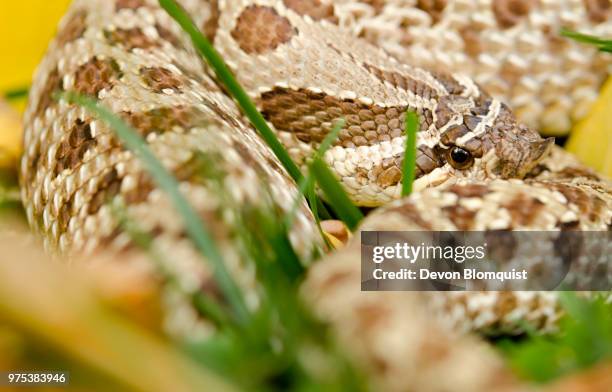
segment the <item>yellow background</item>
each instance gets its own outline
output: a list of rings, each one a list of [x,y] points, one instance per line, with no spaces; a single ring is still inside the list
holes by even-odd
[[[594,168],[608,177],[612,180],[612,109],[612,77],[610,77],[603,88],[599,98],[585,119],[575,126],[573,133],[567,145],[567,149],[575,154],[580,158],[582,162]]]
[[[34,70],[42,58],[50,41],[57,29],[57,24],[69,5],[70,0],[1,0],[0,7],[0,93],[12,90],[26,88],[30,85]],[[21,126],[18,114],[12,112],[0,101],[0,168],[14,167],[21,152]],[[11,102],[17,109],[23,110],[25,106],[25,99]]]
[[[0,7],[0,91],[25,87],[29,86],[34,70],[44,54],[48,44],[56,30],[57,24],[70,2],[69,0],[2,0]]]

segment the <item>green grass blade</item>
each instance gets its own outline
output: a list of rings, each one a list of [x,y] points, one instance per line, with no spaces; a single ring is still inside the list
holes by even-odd
[[[195,25],[184,9],[173,0],[159,0],[159,3],[166,11],[183,29],[190,37],[194,45],[215,72],[218,78],[225,86],[254,126],[297,184],[301,180],[302,175],[298,167],[293,161],[265,120],[242,87],[237,81],[219,54]]]
[[[316,196],[316,192],[314,192],[314,179],[310,169],[306,176],[298,183],[299,195],[294,202],[292,208],[285,218],[286,227],[290,229],[300,204],[302,195],[306,197],[310,203],[311,209],[319,227],[320,219],[331,219],[329,213],[325,210],[325,206],[321,202]],[[334,126],[328,135],[324,139],[317,150],[313,155],[312,159],[319,157],[323,157],[337,138],[345,123],[345,119],[340,119]]]
[[[191,298],[191,302],[198,313],[215,324],[218,328],[222,329],[231,328],[232,324],[229,319],[228,315],[224,308],[220,307],[218,303],[209,296],[201,292],[195,292]]]
[[[345,119],[339,119],[333,127],[331,131],[324,139],[321,143],[316,153],[319,157],[323,157],[332,145],[337,139],[340,132],[345,124]]]
[[[299,192],[292,204],[292,207],[289,212],[285,215],[284,220],[285,230],[290,231],[293,225],[296,215],[305,196],[311,206],[311,210],[318,229],[323,239],[330,248],[332,248],[321,227],[321,219],[332,219],[327,212],[321,212],[320,208],[324,206],[319,198],[317,197],[315,189],[314,177],[310,169],[306,176],[303,178],[298,187]]]
[[[23,88],[19,88],[12,90],[6,91],[3,95],[5,99],[9,101],[14,100],[22,99],[27,97],[29,93],[29,88],[27,87],[21,87]]]
[[[406,138],[405,156],[403,161],[402,192],[403,197],[409,196],[412,192],[413,188],[413,183],[415,178],[416,158],[416,145],[417,133],[419,126],[419,120],[417,114],[411,111],[407,111],[405,124]]]
[[[314,183],[311,183],[311,185],[308,189],[313,189],[307,193],[301,193],[306,196],[311,206],[314,214],[320,229],[320,221],[323,219],[332,219],[332,217],[323,203],[317,196],[314,190]],[[324,139],[315,153],[315,156],[323,157],[337,138],[345,123],[345,119],[339,119],[330,132]],[[312,175],[309,171],[308,176],[312,177]]]
[[[297,197],[293,201],[292,207],[285,217],[285,225],[288,231],[293,225],[294,220],[301,203],[304,201],[303,196],[306,195],[311,183],[313,182],[313,177],[309,172],[305,177],[304,176],[298,185],[298,193]],[[317,205],[315,204],[312,209],[317,208]]]
[[[563,36],[574,40],[578,42],[589,44],[597,46],[599,50],[606,52],[612,52],[612,39],[604,39],[596,36],[584,34],[569,30],[563,28],[560,33]]]
[[[204,227],[195,210],[180,192],[178,182],[175,178],[159,161],[143,140],[134,130],[115,114],[102,107],[93,99],[70,92],[59,94],[60,98],[85,108],[108,124],[127,148],[133,151],[139,156],[148,172],[156,183],[168,196],[184,221],[186,231],[200,252],[211,262],[215,278],[220,287],[235,311],[238,318],[242,321],[248,320],[249,314],[240,291],[227,270],[222,256],[208,231]]]
[[[325,194],[332,208],[340,218],[352,231],[356,229],[358,225],[363,218],[363,215],[359,209],[355,207],[346,193],[327,165],[318,157],[313,160],[311,166],[311,170],[316,179],[321,189]]]

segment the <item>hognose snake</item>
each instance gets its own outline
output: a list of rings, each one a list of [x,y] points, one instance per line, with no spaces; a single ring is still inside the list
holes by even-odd
[[[321,2],[317,0],[180,1],[222,55],[297,163],[302,165],[340,117],[347,121],[338,141],[324,157],[355,202],[366,207],[390,204],[377,210],[362,226],[366,228],[423,229],[554,229],[567,225],[577,229],[609,230],[612,220],[612,186],[517,120],[506,105],[488,95],[470,77],[409,66],[396,60],[469,72],[465,59],[445,49],[447,55],[414,56],[429,35],[412,26],[408,35],[395,33],[406,21],[415,20],[463,38],[465,47],[454,51],[467,53],[478,38],[460,19],[472,11],[473,28],[503,31],[535,50],[542,44],[551,52],[561,44],[549,35],[554,27],[541,22],[547,15],[572,27],[591,27],[602,34],[610,30],[607,2],[456,1],[445,10],[446,1],[359,1]],[[213,158],[227,174],[222,186],[238,203],[257,206],[273,204],[288,212],[298,190],[273,155],[220,88],[188,40],[154,0],[84,1],[76,0],[65,19],[59,33],[37,72],[26,117],[25,152],[21,169],[22,195],[31,226],[41,233],[49,249],[89,253],[100,248],[131,252],[130,237],[122,233],[107,201],[121,196],[130,217],[155,236],[157,246],[173,255],[172,268],[187,291],[199,290],[210,277],[164,194],[155,187],[135,155],[125,149],[105,124],[78,107],[51,99],[56,89],[93,95],[136,128],[168,169],[181,181],[181,190],[214,231],[241,286],[253,286],[253,272],[244,270],[234,249],[221,197],[196,175],[195,164],[201,152]],[[512,330],[516,315],[543,328],[551,327],[559,315],[553,294],[473,293],[435,297],[451,324],[479,330]],[[349,293],[347,277],[355,276],[355,243],[313,267],[306,284],[309,299],[325,318],[340,325],[362,325],[342,332],[350,336],[372,329],[365,351],[374,350],[381,333],[376,325],[353,319],[362,303]],[[416,193],[411,199],[399,200],[404,142],[403,115],[410,108],[420,116]],[[305,203],[291,231],[291,241],[306,261],[321,240]],[[590,53],[593,61],[577,64],[568,53],[567,63],[576,65],[580,87],[571,99],[588,101],[585,91],[594,91],[607,72],[600,57]],[[185,300],[170,297],[169,330],[180,333],[202,327]],[[511,98],[525,120],[536,124],[548,122],[542,111],[528,110],[525,88]],[[524,69],[504,72],[500,80],[517,82],[519,86],[543,83]],[[404,296],[384,293],[378,296],[387,308],[408,306]],[[383,314],[400,329],[418,321],[417,310],[412,320]],[[393,351],[365,354],[394,364]],[[550,101],[555,111],[570,117],[568,105]],[[481,213],[486,204],[499,212],[498,220]],[[535,28],[548,40],[529,39],[528,28]],[[473,210],[461,204],[467,197],[481,200]],[[478,81],[500,93],[493,78]],[[471,53],[475,80],[481,69]],[[405,10],[403,21],[395,17],[394,11]],[[430,211],[445,211],[433,219]],[[370,46],[362,37],[385,48]],[[257,306],[255,294],[249,304]],[[345,312],[335,310],[340,302]]]

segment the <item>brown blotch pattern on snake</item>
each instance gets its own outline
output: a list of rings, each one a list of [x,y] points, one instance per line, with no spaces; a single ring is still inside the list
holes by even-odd
[[[147,49],[159,47],[159,43],[148,37],[141,29],[136,27],[137,28],[123,29],[118,28],[113,30],[105,30],[104,35],[111,46],[119,45],[123,46],[126,50],[131,51],[136,48]]]
[[[463,48],[466,54],[472,58],[477,58],[482,52],[484,48],[484,45],[480,37],[482,33],[477,27],[472,25],[469,25],[462,28],[458,31],[464,43]]]
[[[449,187],[448,191],[453,193],[457,195],[458,197],[463,198],[472,198],[474,197],[479,198],[484,196],[491,192],[487,186],[479,184],[466,184],[458,185],[456,184]]]
[[[59,145],[56,151],[55,158],[56,163],[54,173],[55,177],[67,169],[73,170],[82,163],[85,153],[96,146],[97,142],[92,133],[90,122],[77,119],[67,136]]]
[[[583,216],[588,217],[588,219],[595,220],[597,216],[605,207],[605,203],[597,197],[591,196],[579,188],[566,185],[567,184],[551,182],[548,185],[553,189],[557,191],[563,195],[567,201],[577,207],[579,211]]]
[[[209,1],[205,4],[209,7],[209,14],[208,18],[204,22],[201,29],[204,34],[210,42],[214,43],[214,42],[219,25],[220,10],[219,7],[218,0],[213,0]]]
[[[297,30],[292,26],[288,19],[280,15],[274,8],[264,6],[252,5],[246,8],[238,18],[235,28],[231,31],[231,35],[243,51],[249,54],[262,54],[274,50],[279,46],[288,42],[297,34]]]
[[[502,207],[507,209],[512,219],[512,221],[516,226],[517,224],[524,227],[531,225],[542,209],[545,205],[543,202],[534,197],[527,196],[523,194],[518,194],[508,202],[503,204]]]
[[[595,23],[602,23],[608,20],[608,19],[612,13],[612,0],[583,0],[588,15],[590,20]]]
[[[80,66],[76,71],[74,77],[74,87],[77,93],[98,97],[97,96],[101,90],[111,90],[122,75],[119,65],[114,60],[108,59],[103,59],[98,57],[94,57],[86,63]]]
[[[418,0],[417,4],[417,8],[421,9],[429,14],[432,20],[432,24],[436,24],[440,20],[445,9],[447,5],[447,0]]]
[[[338,23],[338,19],[335,14],[333,4],[324,4],[318,0],[283,0],[286,7],[303,16],[308,16],[317,21],[321,20],[325,20],[336,25]]]
[[[475,220],[476,216],[476,211],[470,209],[464,206],[460,205],[453,205],[451,206],[443,207],[442,210],[448,219],[460,230],[467,230],[471,229]]]
[[[140,69],[140,74],[147,86],[157,93],[164,93],[170,90],[176,93],[180,93],[184,83],[183,79],[178,75],[175,74],[167,68],[159,67],[144,67]]]
[[[340,99],[323,93],[310,91],[306,89],[293,90],[276,86],[273,90],[263,93],[258,103],[265,118],[273,124],[278,130],[293,133],[300,140],[307,143],[313,142],[320,143],[331,130],[335,122],[341,118],[345,118],[345,126],[340,132],[335,145],[350,147],[374,145],[403,135],[405,114],[407,107],[384,107],[376,105],[368,105],[352,99]],[[428,117],[424,112],[423,117]]]
[[[499,26],[505,29],[513,27],[528,15],[533,5],[533,0],[494,0],[492,4],[492,10]]]

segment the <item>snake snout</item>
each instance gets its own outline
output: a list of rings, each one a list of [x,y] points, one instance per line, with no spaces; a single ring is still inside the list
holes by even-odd
[[[528,174],[531,170],[545,158],[547,157],[555,143],[555,138],[553,137],[542,139],[542,140],[531,143],[529,148],[523,160],[523,163],[519,166],[520,170],[518,173],[518,177],[521,178]]]
[[[516,139],[511,143],[501,143],[497,149],[500,158],[499,175],[503,178],[523,178],[549,154],[554,144],[555,139],[553,137],[544,139],[538,136],[538,140],[520,139]]]

